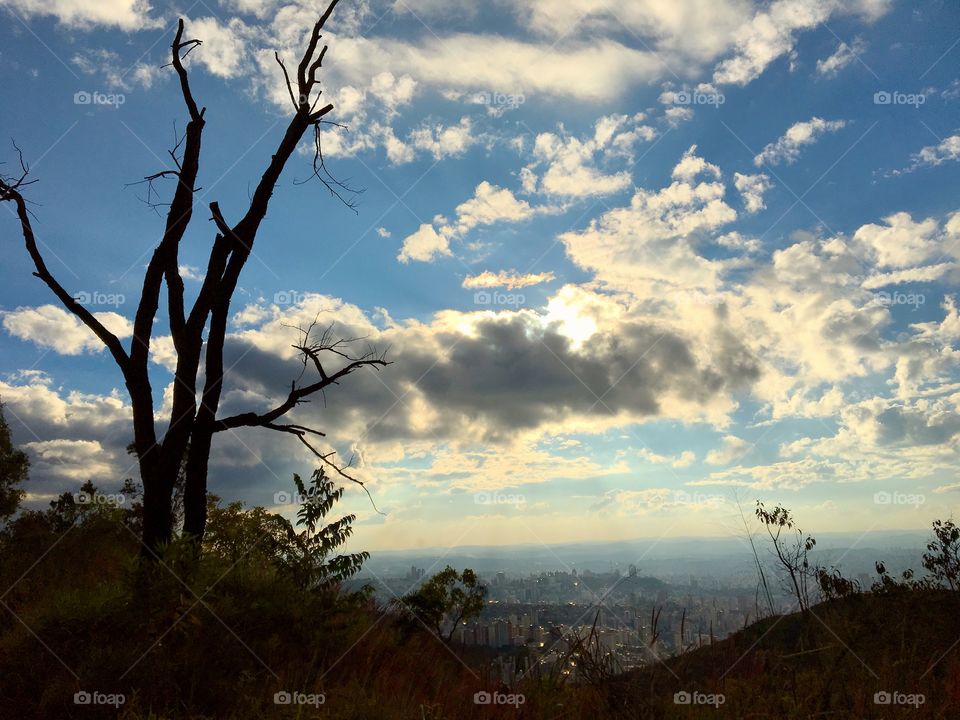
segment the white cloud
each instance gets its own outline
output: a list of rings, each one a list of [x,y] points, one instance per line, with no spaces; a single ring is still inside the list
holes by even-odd
[[[276,6],[279,0],[219,0],[220,6],[227,10],[233,11],[243,14],[250,14],[260,18],[265,18]]]
[[[686,468],[691,466],[696,460],[696,456],[694,452],[688,450],[684,451],[677,456],[671,456],[658,454],[653,452],[646,448],[642,448],[637,452],[638,457],[649,462],[659,464],[669,464],[674,468]]]
[[[87,29],[95,25],[113,26],[129,31],[160,27],[163,23],[160,19],[150,15],[151,6],[148,0],[1,0],[0,4],[26,15],[39,15],[54,16],[63,25],[74,28]]]
[[[954,162],[960,160],[960,133],[947,137],[937,144],[924,147],[912,156],[912,163],[905,171],[911,171],[920,167],[935,167],[947,162]]]
[[[632,181],[629,171],[606,172],[598,167],[618,158],[630,160],[634,144],[642,140],[651,140],[655,135],[655,131],[642,123],[645,117],[641,114],[636,116],[616,115],[601,117],[596,123],[592,134],[582,138],[570,136],[561,129],[559,133],[548,132],[537,134],[533,149],[534,162],[524,168],[523,185],[528,191],[536,189],[545,195],[572,198],[578,198],[607,195],[621,191],[629,187]],[[536,171],[542,172],[538,180]]]
[[[713,79],[715,83],[745,85],[757,78],[771,63],[779,58],[794,52],[797,33],[815,28],[835,14],[857,14],[870,22],[886,13],[891,4],[889,0],[775,0],[763,9],[759,10],[750,22],[739,28],[735,34],[735,48],[733,56],[720,62],[715,69]]]
[[[30,490],[33,495],[58,494],[65,489],[64,480],[72,481],[65,486],[75,490],[80,481],[91,479],[98,485],[117,484],[125,477],[136,472],[133,461],[124,449],[132,439],[130,406],[121,399],[119,390],[107,395],[88,394],[54,387],[50,377],[36,371],[29,371],[0,382],[0,394],[6,407],[6,418],[17,441],[32,455]]]
[[[104,49],[87,49],[78,51],[71,59],[71,63],[79,69],[84,74],[93,76],[97,75],[101,76],[108,89],[129,90],[136,86],[149,90],[157,80],[163,77],[163,68],[144,62],[136,62],[133,66],[129,65],[115,52]]]
[[[920,264],[936,255],[942,257],[943,245],[938,239],[940,228],[938,222],[932,218],[915,223],[909,213],[899,212],[882,219],[885,225],[868,224],[861,227],[853,234],[854,243],[873,256],[878,266],[882,268],[906,268]]]
[[[477,275],[467,277],[463,280],[462,287],[469,289],[504,287],[509,290],[517,289],[548,282],[554,280],[553,272],[530,273],[520,274],[515,271],[503,271],[497,272],[485,271]]]
[[[709,451],[705,458],[705,462],[712,465],[726,465],[741,459],[747,452],[751,448],[751,444],[741,438],[731,435],[727,435],[722,438],[722,447]]]
[[[430,261],[441,255],[451,255],[449,241],[461,238],[477,227],[503,222],[518,222],[526,220],[537,214],[553,212],[557,209],[550,206],[533,207],[525,200],[517,198],[509,189],[501,188],[483,180],[475,189],[473,197],[456,206],[454,221],[448,221],[440,215],[435,219],[436,229],[431,224],[422,224],[417,231],[405,239],[399,259],[404,262],[411,260]]]
[[[736,212],[724,201],[725,187],[718,179],[719,169],[696,155],[694,145],[681,158],[674,170],[674,181],[668,187],[653,191],[641,188],[636,191],[627,207],[611,209],[592,222],[585,231],[564,233],[560,237],[571,259],[581,267],[595,271],[597,279],[616,287],[642,295],[651,291],[651,284],[686,288],[716,288],[722,267],[722,263],[700,256],[693,247],[699,237],[736,219]]]
[[[449,242],[447,238],[435,230],[432,225],[424,223],[420,225],[419,229],[404,239],[401,250],[397,257],[400,262],[407,263],[411,261],[429,262],[440,256],[448,256],[452,254],[449,247]]]
[[[516,198],[510,190],[493,185],[484,180],[476,188],[473,197],[459,205],[455,211],[457,220],[453,229],[460,236],[479,226],[493,224],[500,221],[517,222],[531,218],[537,211],[527,201]]]
[[[512,4],[522,21],[533,30],[551,38],[568,35],[573,31],[592,33],[618,32],[625,27],[631,32],[647,39],[660,52],[694,61],[710,60],[728,48],[731,34],[750,17],[751,4],[743,0],[720,0],[706,4],[691,0],[677,0],[667,3],[657,0],[586,0],[576,3],[558,2],[554,0],[512,0]]]
[[[831,56],[817,61],[816,67],[818,74],[828,77],[834,77],[844,68],[850,64],[866,51],[867,45],[860,37],[854,39],[852,43],[840,42],[838,48]]]
[[[790,127],[783,136],[773,143],[767,145],[754,159],[754,163],[758,168],[765,164],[777,165],[783,162],[791,164],[799,158],[801,148],[814,143],[822,135],[829,132],[835,132],[846,125],[845,121],[839,120],[826,121],[819,117],[815,117],[808,121],[799,122]]]
[[[757,174],[753,175],[734,173],[734,184],[737,190],[741,193],[747,213],[754,214],[766,208],[763,197],[774,185],[766,174]]]
[[[195,266],[187,264],[181,264],[178,269],[181,276],[184,280],[197,281],[203,281],[205,273]]]
[[[57,306],[48,304],[36,307],[20,307],[13,311],[0,311],[0,320],[9,334],[25,341],[30,341],[41,347],[48,348],[65,355],[77,355],[87,352],[96,352],[102,350],[104,346],[96,336],[72,314]],[[127,318],[114,312],[98,312],[93,315],[109,330],[122,339],[132,335],[133,325]]]
[[[235,77],[247,71],[246,65],[248,49],[247,39],[256,31],[238,18],[232,18],[223,26],[216,17],[205,17],[185,21],[185,36],[202,40],[202,45],[189,54],[187,63],[196,63],[205,67],[210,73],[225,78]]]
[[[469,148],[479,140],[473,133],[471,118],[463,117],[457,125],[445,125],[441,123],[430,125],[424,125],[412,131],[410,135],[410,142],[414,148],[428,152],[436,160],[463,155]]]
[[[422,84],[438,90],[447,89],[472,92],[483,91],[509,93],[522,92],[528,100],[538,94],[596,102],[613,100],[636,83],[657,78],[663,71],[662,62],[654,53],[633,49],[611,39],[567,43],[561,48],[548,43],[528,42],[498,35],[455,33],[441,37],[430,35],[415,44],[390,38],[338,37],[336,47],[338,70],[347,84],[365,86],[369,78],[389,66],[393,72],[409,75]]]
[[[43,474],[81,482],[89,479],[102,488],[104,481],[113,482],[119,479],[110,475],[115,470],[110,456],[98,441],[90,440],[56,439],[23,443],[23,448],[33,456],[33,465]]]

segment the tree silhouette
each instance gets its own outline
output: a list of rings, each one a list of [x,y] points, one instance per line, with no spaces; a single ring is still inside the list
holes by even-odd
[[[315,149],[312,176],[320,180],[333,195],[343,200],[340,190],[349,190],[326,172],[320,147],[320,127],[334,106],[328,103],[318,108],[322,92],[317,83],[328,46],[319,47],[322,29],[340,0],[332,0],[310,31],[307,46],[292,78],[279,54],[274,55],[282,71],[294,111],[281,138],[253,192],[242,218],[230,225],[215,200],[208,205],[217,232],[211,247],[205,275],[192,308],[186,306],[178,259],[179,245],[193,216],[206,107],[197,106],[182,59],[202,45],[201,39],[184,39],[184,23],[181,18],[171,47],[171,61],[189,117],[184,133],[170,153],[174,165],[144,178],[148,184],[165,177],[177,180],[165,220],[165,229],[145,271],[129,349],[63,286],[49,270],[40,251],[22,189],[31,183],[29,169],[18,147],[20,174],[0,178],[0,201],[13,202],[26,248],[35,266],[34,274],[48,286],[67,310],[94,332],[118,364],[131,400],[135,449],[143,488],[143,552],[149,556],[172,537],[171,496],[179,472],[185,471],[183,532],[201,541],[206,523],[207,476],[213,435],[246,427],[259,427],[294,435],[334,472],[362,485],[332,453],[316,449],[313,440],[324,435],[319,430],[284,421],[286,414],[312,395],[332,385],[359,368],[387,366],[384,355],[371,348],[354,354],[351,340],[336,339],[329,328],[314,338],[313,327],[304,330],[298,348],[305,367],[318,376],[311,382],[293,380],[284,399],[267,412],[246,412],[227,417],[217,417],[224,380],[224,345],[231,301],[282,171],[308,132],[312,130]],[[166,286],[169,328],[176,354],[171,415],[165,433],[158,435],[148,363],[162,286]],[[198,379],[203,365],[203,386],[198,403]]]
[[[449,642],[460,623],[479,617],[483,609],[486,590],[473,570],[467,567],[461,574],[448,565],[445,569],[433,576],[417,590],[393,601],[392,605],[408,620],[416,619],[444,641]],[[449,631],[444,635],[443,628],[445,622],[449,624]]]
[[[9,428],[3,410],[3,404],[0,402],[0,521],[5,521],[16,512],[24,495],[21,484],[28,479],[29,465],[29,459],[23,451],[13,445]]]

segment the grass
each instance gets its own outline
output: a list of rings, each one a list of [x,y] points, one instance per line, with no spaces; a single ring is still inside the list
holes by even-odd
[[[775,718],[782,720],[817,718],[957,718],[960,709],[960,593],[934,590],[903,590],[882,594],[861,594],[817,605],[808,612],[764,619],[721,641],[619,676],[602,675],[592,683],[566,684],[547,674],[526,679],[517,689],[499,688],[486,654],[449,647],[425,631],[412,632],[366,596],[300,590],[259,562],[233,564],[208,553],[199,564],[183,563],[171,552],[164,564],[145,569],[137,560],[137,538],[114,519],[103,517],[65,531],[51,532],[49,527],[20,527],[15,548],[8,543],[0,555],[0,583],[6,589],[0,636],[0,718],[292,718],[458,720],[465,718],[652,718]],[[520,706],[475,705],[474,694],[481,690],[523,693]],[[74,704],[74,694],[83,691],[125,695],[119,708]],[[925,702],[917,708],[874,703],[875,692],[922,694]],[[323,705],[276,705],[273,694],[285,691],[324,696]],[[719,706],[674,703],[675,692],[723,695]]]

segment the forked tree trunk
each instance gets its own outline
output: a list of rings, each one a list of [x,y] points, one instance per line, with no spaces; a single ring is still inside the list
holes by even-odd
[[[164,546],[171,541],[173,533],[172,498],[174,478],[166,478],[160,467],[152,466],[149,461],[139,463],[144,490],[143,501],[143,521],[141,554],[148,559],[156,559]]]
[[[145,177],[146,182],[172,176],[178,183],[168,211],[164,234],[147,267],[129,349],[57,281],[46,266],[33,231],[29,211],[20,190],[28,184],[29,170],[20,153],[20,177],[0,176],[0,202],[14,202],[26,247],[37,270],[34,274],[52,290],[64,307],[95,333],[113,357],[122,372],[131,399],[134,439],[143,487],[143,555],[152,559],[173,536],[173,492],[181,472],[185,472],[184,503],[184,532],[199,546],[205,530],[207,477],[213,434],[242,427],[266,428],[296,436],[311,452],[343,477],[364,486],[330,459],[334,453],[317,451],[307,439],[324,433],[298,424],[281,422],[286,414],[314,393],[321,392],[360,367],[382,368],[390,363],[373,351],[352,357],[342,340],[331,337],[329,328],[317,343],[307,330],[298,348],[320,377],[312,384],[293,382],[285,400],[266,413],[245,412],[225,418],[217,418],[223,382],[223,353],[230,302],[283,169],[308,131],[314,131],[315,153],[312,172],[332,194],[343,200],[335,187],[351,190],[327,174],[320,149],[320,126],[334,105],[320,105],[319,76],[327,46],[319,47],[322,29],[340,0],[328,0],[328,5],[310,32],[307,46],[292,79],[278,53],[274,55],[282,71],[294,113],[278,146],[257,185],[244,216],[231,227],[214,201],[209,206],[217,231],[200,291],[192,308],[187,313],[178,256],[179,246],[193,215],[205,110],[194,100],[182,58],[202,44],[199,39],[183,40],[184,23],[181,19],[171,48],[171,64],[177,73],[190,120],[171,154],[176,167]],[[177,358],[170,423],[163,439],[157,439],[150,375],[150,348],[163,285],[166,284],[168,320]],[[196,399],[204,330],[208,322],[203,393],[199,406]],[[345,364],[329,374],[320,357],[327,351]]]
[[[202,543],[207,515],[207,479],[212,438],[211,433],[196,427],[192,437],[186,468],[186,473],[184,489],[184,534],[189,536],[198,546]]]

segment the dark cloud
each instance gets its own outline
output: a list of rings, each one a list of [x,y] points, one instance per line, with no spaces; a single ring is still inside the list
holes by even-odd
[[[647,323],[623,323],[615,334],[596,334],[579,348],[567,337],[524,314],[481,320],[469,336],[447,331],[434,335],[429,347],[412,343],[410,338],[423,337],[401,330],[388,331],[375,341],[379,345],[391,344],[393,365],[381,371],[378,379],[368,370],[361,371],[328,392],[327,396],[297,410],[298,416],[331,431],[347,421],[363,418],[371,440],[458,437],[467,426],[482,426],[484,439],[491,440],[573,415],[607,416],[622,413],[644,416],[664,415],[663,400],[669,396],[703,406],[722,395],[748,388],[760,375],[758,363],[749,350],[730,334],[720,333],[713,340],[715,356],[706,364],[698,360],[690,339]],[[243,338],[232,338],[226,355],[238,358],[229,387],[281,399],[300,369],[297,363],[251,347]],[[412,417],[411,400],[417,396],[425,400],[439,418],[426,429]],[[248,410],[249,398],[236,392],[229,394],[226,411]]]

